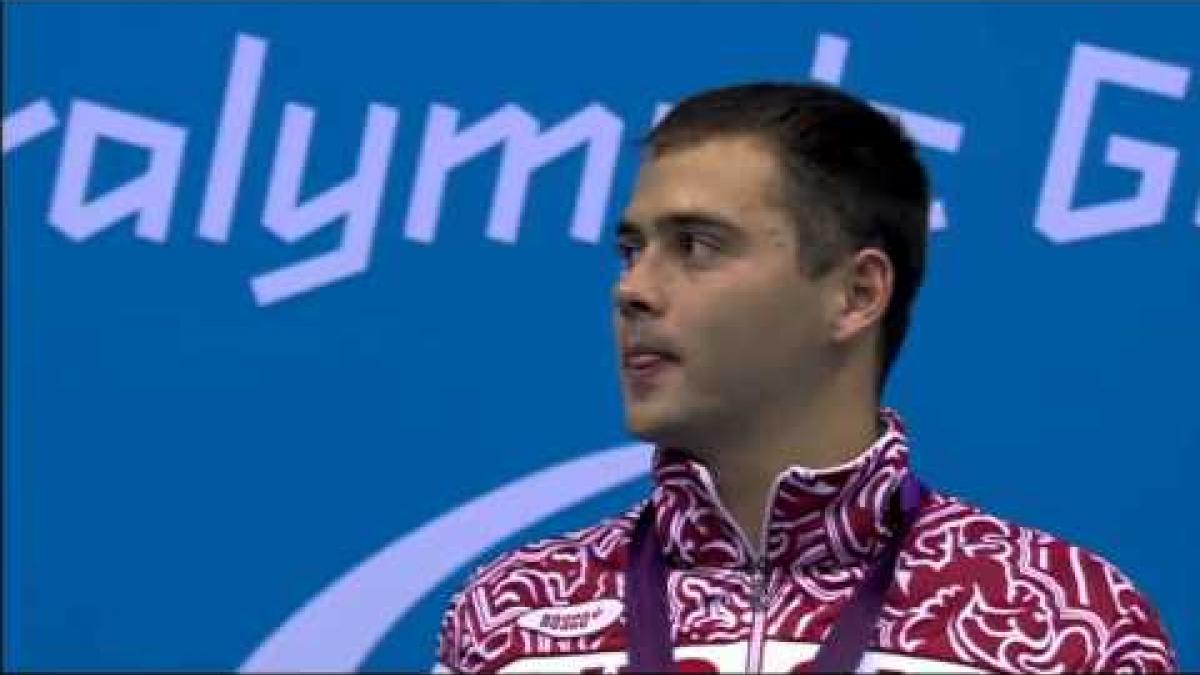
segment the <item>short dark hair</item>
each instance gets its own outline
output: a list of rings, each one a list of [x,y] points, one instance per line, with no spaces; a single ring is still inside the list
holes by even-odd
[[[747,135],[764,141],[775,151],[783,171],[783,185],[787,206],[795,212],[804,265],[813,278],[827,273],[842,257],[867,247],[880,247],[889,257],[895,270],[893,295],[882,320],[882,360],[878,383],[880,391],[900,350],[908,328],[912,307],[924,274],[930,202],[929,180],[914,145],[900,125],[866,102],[834,88],[818,84],[752,83],[705,91],[681,101],[644,139],[652,156],[721,136]]]

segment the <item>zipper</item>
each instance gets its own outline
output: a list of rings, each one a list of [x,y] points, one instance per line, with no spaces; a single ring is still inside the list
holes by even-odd
[[[759,547],[751,546],[750,539],[720,498],[719,493],[706,468],[699,472],[704,478],[715,501],[725,517],[733,526],[746,548],[750,552],[751,560],[747,572],[750,579],[751,592],[752,624],[745,671],[749,673],[761,673],[765,644],[765,635],[767,606],[769,602],[769,576],[766,546],[771,507],[783,475],[777,476],[766,496],[759,535]]]
[[[751,604],[753,616],[746,668],[746,673],[761,673],[763,654],[765,646],[765,628],[768,598],[767,593],[767,586],[769,579],[765,556],[754,562],[751,572]]]

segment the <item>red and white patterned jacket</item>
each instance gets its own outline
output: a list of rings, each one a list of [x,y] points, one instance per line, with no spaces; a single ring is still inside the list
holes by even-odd
[[[708,469],[682,452],[661,452],[655,457],[652,503],[669,567],[668,594],[675,657],[681,672],[804,672],[851,593],[889,537],[891,495],[910,465],[904,428],[895,413],[885,410],[886,432],[854,461],[825,471],[794,467],[778,475],[771,501],[764,556],[759,556],[720,502]],[[1119,570],[1100,557],[1045,533],[1003,521],[949,496],[929,493],[898,560],[896,579],[887,594],[874,641],[860,666],[860,672],[1155,672],[1175,670],[1175,657],[1154,609]],[[627,644],[622,600],[628,543],[639,508],[585,530],[533,544],[507,554],[480,569],[453,600],[441,626],[438,671],[615,673],[624,669]]]

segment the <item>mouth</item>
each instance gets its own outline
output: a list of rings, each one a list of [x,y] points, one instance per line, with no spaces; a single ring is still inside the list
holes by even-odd
[[[679,364],[680,360],[675,354],[664,350],[641,348],[634,348],[624,352],[622,359],[622,371],[628,384],[637,392],[645,392],[658,383],[667,371]]]

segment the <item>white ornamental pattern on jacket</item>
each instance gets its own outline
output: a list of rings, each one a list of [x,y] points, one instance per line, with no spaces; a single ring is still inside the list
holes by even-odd
[[[677,659],[693,672],[717,672],[717,656],[704,656],[706,646],[725,654],[762,640],[766,651],[763,663],[779,663],[784,654],[807,654],[786,667],[800,671],[812,657],[810,646],[824,641],[836,616],[891,536],[892,493],[909,469],[908,448],[902,424],[892,411],[883,411],[887,429],[875,443],[849,464],[818,471],[795,466],[779,475],[771,498],[765,548],[747,541],[721,504],[707,469],[684,453],[663,451],[656,457],[651,505],[669,566],[668,606]],[[1121,572],[1102,558],[1045,533],[1006,522],[948,496],[931,491],[901,552],[896,579],[888,592],[876,635],[874,656],[893,659],[887,669],[911,672],[956,668],[1016,673],[1078,671],[1160,672],[1175,669],[1174,656],[1153,608]],[[623,598],[627,547],[640,505],[625,514],[585,530],[521,548],[480,569],[455,598],[443,622],[438,662],[459,672],[490,672],[511,668],[539,670],[562,667],[579,672],[611,672],[623,663],[627,642],[625,617],[574,637],[554,637],[519,625],[519,618],[541,608],[567,608],[592,601]],[[752,563],[765,553],[764,620],[755,636]]]

